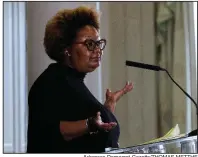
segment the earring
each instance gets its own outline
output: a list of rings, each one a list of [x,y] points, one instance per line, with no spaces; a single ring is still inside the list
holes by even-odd
[[[70,54],[69,53],[66,49],[65,54],[68,54],[66,55],[70,57],[72,55]]]

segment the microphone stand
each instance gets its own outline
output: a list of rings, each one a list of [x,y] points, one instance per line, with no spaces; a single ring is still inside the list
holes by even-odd
[[[198,126],[198,107],[196,106],[198,106],[196,102],[194,100],[181,86],[175,81],[174,80],[166,69],[162,68],[161,67],[161,71],[165,71],[173,82],[185,93],[183,94],[187,94],[185,95],[189,97],[188,98],[192,99],[191,100],[195,105],[197,112],[196,111],[197,117],[197,128]],[[198,137],[198,129],[196,129],[187,134],[188,137],[192,136],[196,136],[197,135]],[[197,142],[197,154],[198,152],[198,140]]]
[[[197,112],[196,111],[197,117],[197,128],[198,126],[198,106],[194,99],[182,88],[179,84],[175,81],[174,80],[167,70],[158,66],[152,65],[141,63],[130,61],[126,61],[126,64],[127,66],[131,66],[139,68],[147,69],[157,71],[165,71],[173,82],[181,89],[188,98],[190,98],[190,99],[195,105]],[[187,134],[188,137],[198,135],[198,129],[196,129]],[[197,145],[197,154],[198,152],[198,143]]]
[[[197,110],[196,115],[197,113],[197,128],[198,126],[198,107],[196,102],[195,101],[183,88],[175,81],[174,80],[166,69],[161,68],[161,71],[165,71],[173,82],[188,96],[188,98],[192,99],[191,100],[195,105]],[[194,130],[189,133],[188,132],[188,136],[193,136],[198,135],[198,129]],[[197,149],[198,151],[198,148]]]

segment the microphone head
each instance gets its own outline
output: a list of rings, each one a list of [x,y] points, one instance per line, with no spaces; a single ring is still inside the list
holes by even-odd
[[[164,69],[158,66],[148,64],[136,62],[130,61],[126,61],[126,65],[129,66],[140,68],[145,69],[157,71],[164,70]]]

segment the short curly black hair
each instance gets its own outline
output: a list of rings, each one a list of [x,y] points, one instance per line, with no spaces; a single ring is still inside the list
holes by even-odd
[[[54,16],[50,19],[46,25],[45,31],[44,42],[45,51],[50,58],[58,62],[60,62],[64,61],[64,51],[66,47],[70,46],[75,39],[78,31],[80,29],[87,25],[89,25],[95,27],[98,31],[99,29],[99,13],[93,8],[88,7],[84,6],[80,6],[80,7],[73,9],[67,9],[61,10]]]

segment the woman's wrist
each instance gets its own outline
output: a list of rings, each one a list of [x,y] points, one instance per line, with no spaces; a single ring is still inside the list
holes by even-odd
[[[88,131],[90,134],[94,134],[98,133],[99,130],[96,124],[95,119],[94,117],[91,117],[86,120],[86,124]]]
[[[115,110],[115,106],[117,105],[113,104],[110,104],[106,102],[104,105],[104,107],[105,107],[113,113]]]

